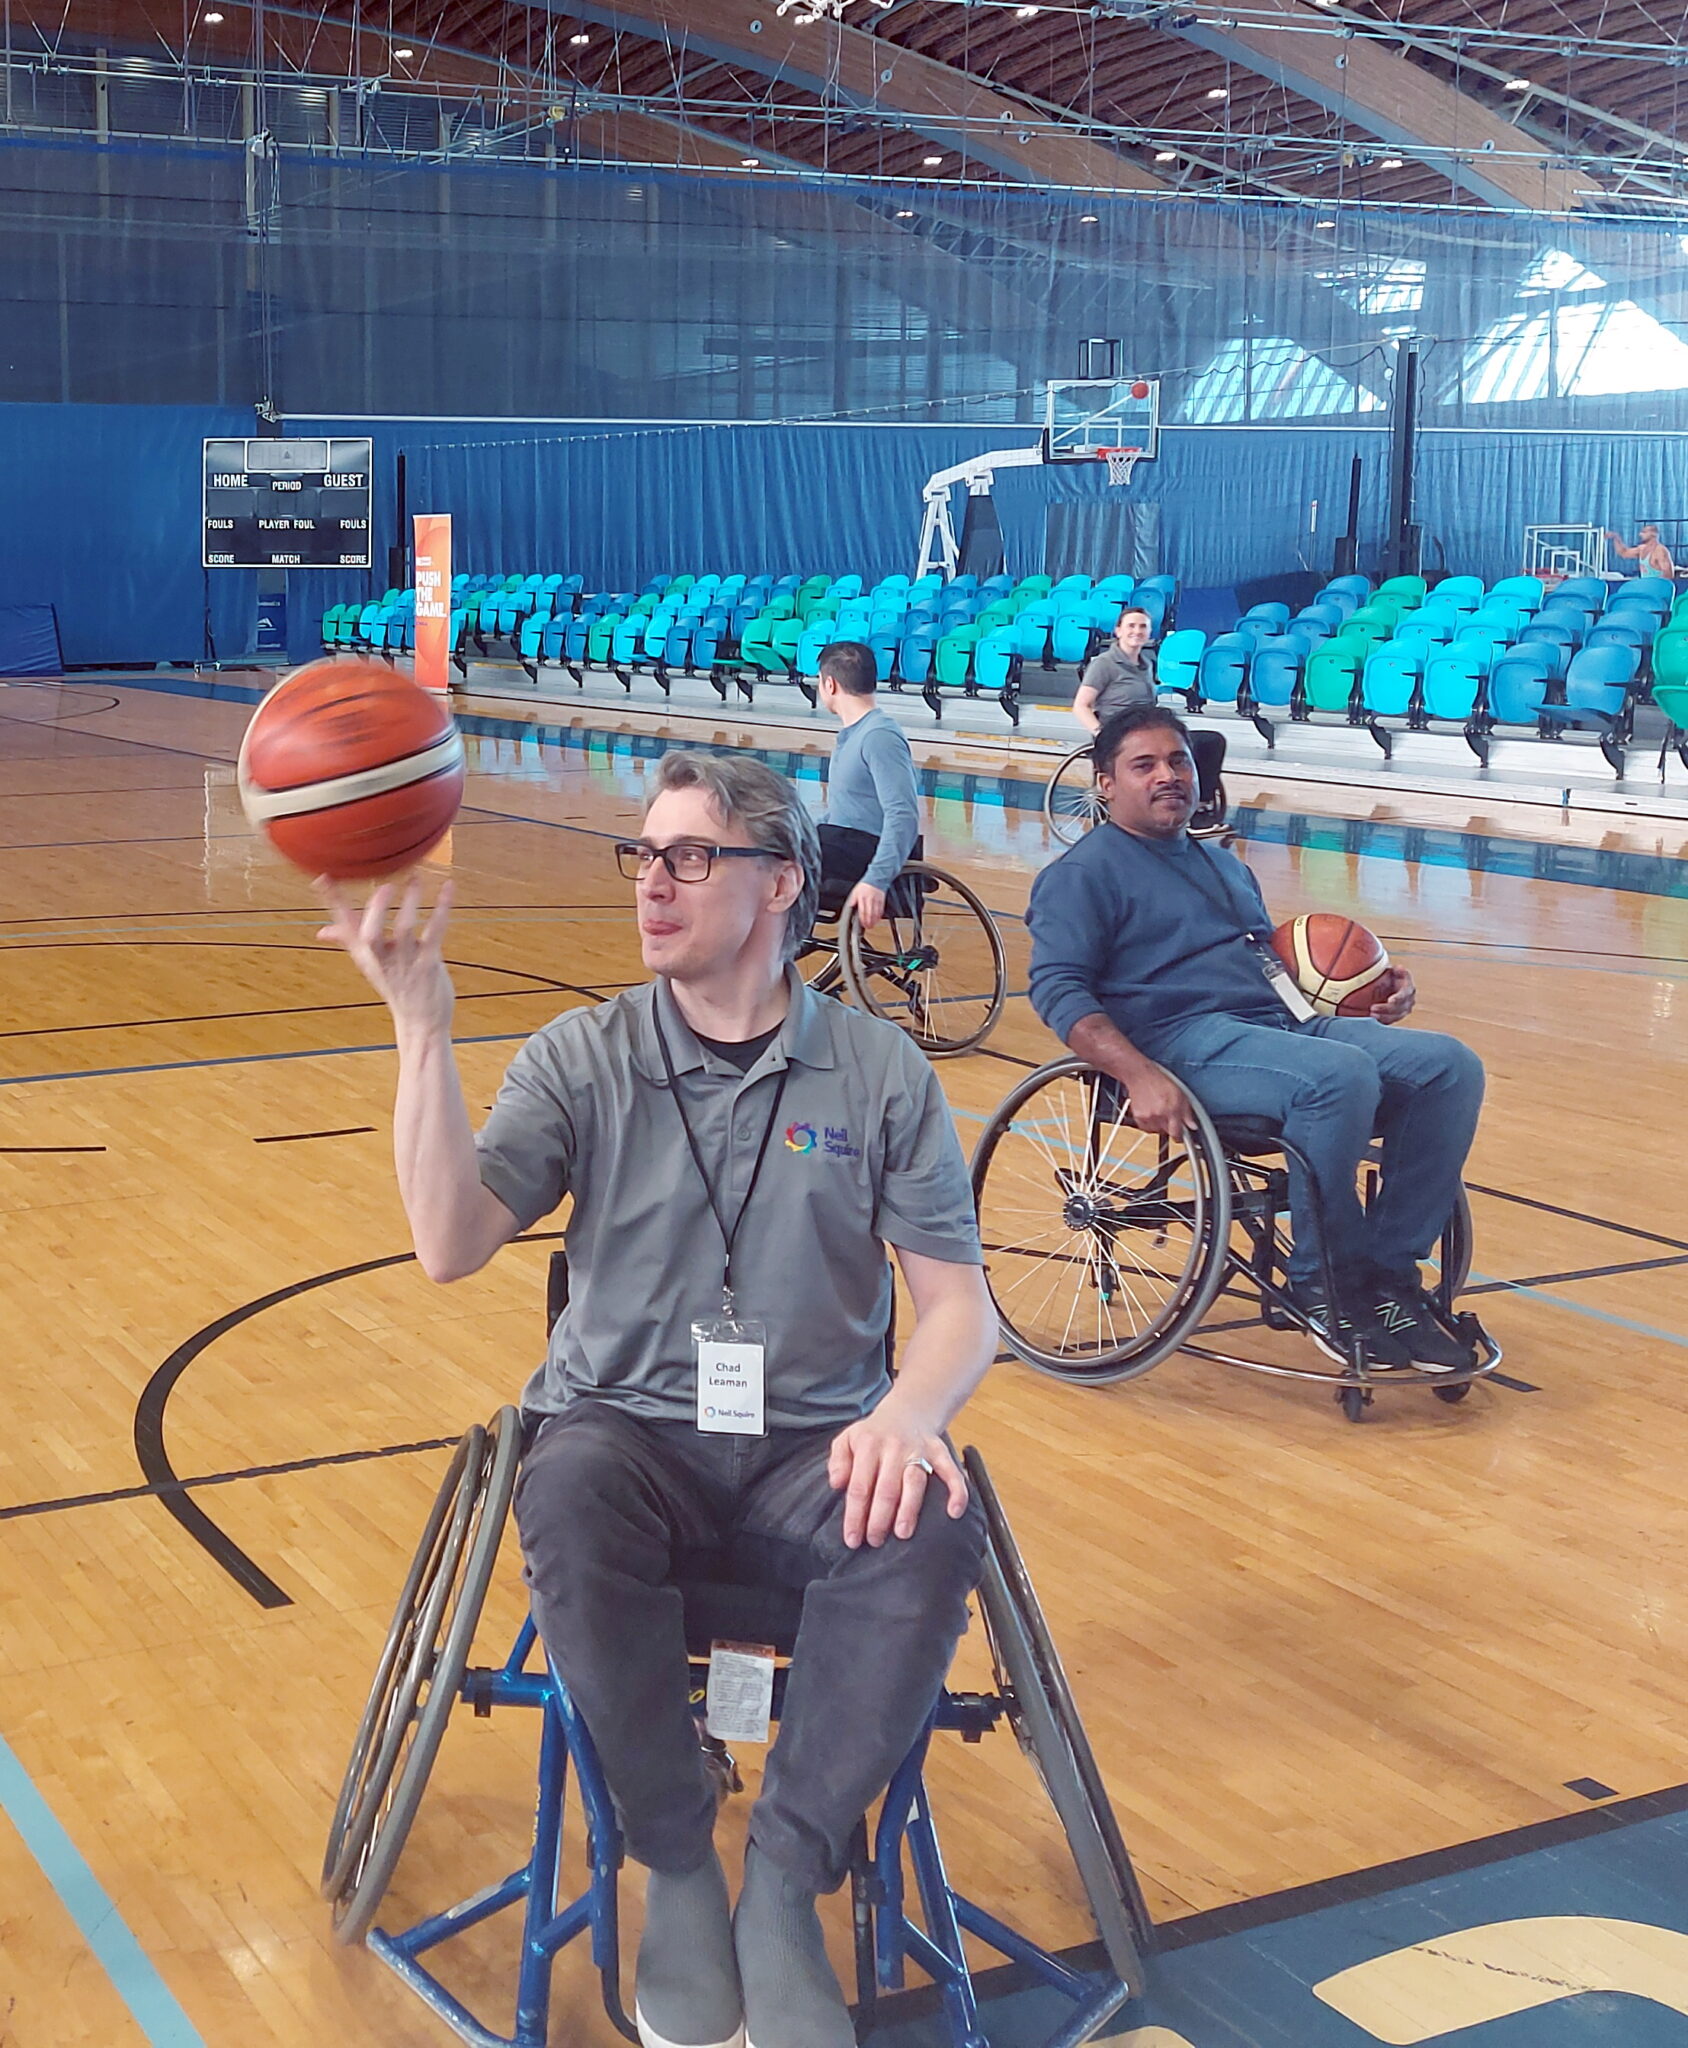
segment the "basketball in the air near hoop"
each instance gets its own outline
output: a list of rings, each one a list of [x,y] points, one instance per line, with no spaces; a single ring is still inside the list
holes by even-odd
[[[1148,382],[1141,380],[1136,380],[1130,386],[1130,396],[1134,399],[1140,401],[1148,397],[1150,388]]]
[[[333,657],[307,665],[281,681],[260,703],[241,742],[237,779],[243,809],[286,859],[310,874],[341,880],[375,879],[397,873],[421,860],[446,834],[460,805],[464,783],[464,749],[455,721],[443,700],[381,662]]]
[[[1273,932],[1272,945],[1305,996],[1319,1014],[1365,1017],[1378,997],[1374,986],[1390,967],[1387,951],[1374,933],[1358,922],[1333,913],[1309,913],[1284,922]]]

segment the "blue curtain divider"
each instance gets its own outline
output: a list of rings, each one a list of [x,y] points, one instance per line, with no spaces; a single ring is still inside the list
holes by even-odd
[[[46,603],[56,608],[65,664],[128,666],[197,659],[205,652],[207,599],[212,641],[218,657],[232,659],[251,653],[255,633],[256,573],[222,570],[201,570],[201,443],[204,437],[252,434],[251,411],[225,407],[3,403],[0,416],[0,595],[8,603]]]

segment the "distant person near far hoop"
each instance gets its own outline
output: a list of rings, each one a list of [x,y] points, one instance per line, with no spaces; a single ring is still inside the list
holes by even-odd
[[[1668,547],[1661,540],[1658,527],[1648,522],[1640,527],[1636,546],[1627,545],[1616,531],[1608,529],[1607,535],[1619,557],[1638,562],[1641,572],[1675,582],[1679,572]]]
[[[825,820],[819,827],[823,867],[820,894],[822,912],[839,913],[853,903],[863,930],[870,930],[884,917],[886,892],[909,860],[920,858],[918,778],[907,738],[898,723],[876,705],[878,673],[874,650],[859,642],[837,641],[822,649],[818,665],[818,700],[843,726],[832,755]]]
[[[1118,618],[1111,644],[1095,655],[1086,665],[1072,705],[1074,717],[1094,736],[1106,718],[1133,705],[1155,703],[1156,684],[1153,654],[1148,645],[1152,624],[1147,610],[1128,604]]]

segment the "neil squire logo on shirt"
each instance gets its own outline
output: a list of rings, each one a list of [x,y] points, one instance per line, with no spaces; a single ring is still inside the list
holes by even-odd
[[[786,1147],[794,1153],[807,1156],[820,1149],[828,1156],[845,1159],[857,1159],[861,1156],[859,1148],[851,1142],[847,1127],[824,1126],[819,1136],[814,1127],[806,1123],[794,1123],[786,1129],[784,1136]]]

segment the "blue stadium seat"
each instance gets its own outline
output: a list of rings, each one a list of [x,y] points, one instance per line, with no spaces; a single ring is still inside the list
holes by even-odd
[[[1447,721],[1466,726],[1482,702],[1495,651],[1487,639],[1461,636],[1447,647],[1435,650],[1425,664],[1422,683],[1422,710],[1427,721]]]
[[[1651,625],[1639,617],[1620,616],[1616,618],[1604,617],[1597,621],[1584,644],[1587,649],[1603,645],[1626,645],[1641,649],[1648,647],[1655,636]],[[1652,615],[1648,614],[1645,618],[1650,621]]]
[[[1583,604],[1590,611],[1598,613],[1608,601],[1608,586],[1603,578],[1595,576],[1565,578],[1553,587],[1552,596]]]
[[[1217,635],[1203,653],[1200,663],[1200,687],[1203,704],[1235,708],[1255,647],[1254,638],[1236,632]]]
[[[1131,575],[1119,574],[1104,577],[1095,585],[1093,596],[1100,602],[1114,604],[1122,607],[1131,599],[1134,588],[1134,579]]]
[[[1176,691],[1182,693],[1190,709],[1195,710],[1200,696],[1200,665],[1206,645],[1206,635],[1198,629],[1182,629],[1167,635],[1158,649],[1155,660],[1157,687],[1159,691]]]
[[[1461,610],[1468,612],[1477,609],[1486,594],[1483,578],[1473,575],[1455,575],[1442,578],[1435,586],[1431,594],[1433,598],[1449,599],[1458,605]]]
[[[1530,648],[1544,651],[1552,657],[1547,673],[1556,679],[1563,677],[1576,645],[1571,629],[1561,621],[1550,620],[1544,614],[1526,627],[1515,644],[1519,648]]]
[[[1048,663],[1051,636],[1056,614],[1053,602],[1039,601],[1025,606],[1017,616],[1013,628],[1017,637],[1017,650],[1023,658]]]
[[[1378,646],[1367,658],[1362,675],[1361,703],[1369,719],[1388,718],[1405,719],[1410,713],[1433,643],[1395,639]]]
[[[1334,577],[1325,585],[1320,597],[1337,593],[1353,595],[1357,607],[1365,603],[1372,593],[1373,586],[1368,578],[1357,574]]]
[[[1517,575],[1500,579],[1490,589],[1487,601],[1503,600],[1516,602],[1520,608],[1533,613],[1541,605],[1543,598],[1543,582],[1538,576]]]
[[[1581,645],[1592,625],[1592,615],[1589,610],[1570,601],[1555,598],[1548,601],[1534,616],[1530,625],[1553,625],[1569,631],[1573,645]]]
[[[1017,687],[1021,664],[1012,627],[1003,627],[983,636],[974,648],[973,680],[978,689],[998,692],[1002,703],[1014,723],[1018,724]]]
[[[1257,645],[1249,665],[1249,700],[1252,711],[1288,710],[1293,701],[1307,652],[1305,638],[1295,633],[1266,638]]]
[[[939,632],[936,624],[925,624],[906,632],[899,645],[893,686],[899,682],[923,688],[930,679]]]
[[[1340,602],[1316,601],[1302,608],[1290,623],[1294,625],[1306,624],[1316,627],[1320,638],[1328,637],[1342,628],[1348,615]]]
[[[1609,603],[1615,604],[1630,601],[1642,601],[1654,606],[1661,614],[1670,611],[1676,594],[1674,584],[1666,578],[1648,575],[1638,575],[1625,580],[1612,591]]]
[[[1596,648],[1586,647],[1576,653],[1565,676],[1565,703],[1543,706],[1540,717],[1556,733],[1569,726],[1597,733],[1603,755],[1621,778],[1624,772],[1623,742],[1627,737],[1633,709],[1635,680],[1639,666],[1639,653],[1633,648],[1611,645]]]
[[[1498,658],[1490,674],[1487,697],[1487,724],[1537,727],[1554,669],[1555,649],[1538,643],[1509,649]]]
[[[1282,630],[1290,621],[1291,613],[1288,604],[1278,601],[1264,601],[1251,606],[1243,615],[1243,622],[1263,621],[1274,634]]]

